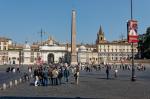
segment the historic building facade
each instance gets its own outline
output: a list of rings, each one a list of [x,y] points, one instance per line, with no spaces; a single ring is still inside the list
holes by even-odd
[[[112,61],[122,61],[129,60],[132,56],[132,49],[131,44],[126,41],[128,40],[122,40],[114,41],[110,42],[105,40],[104,32],[103,32],[101,27],[100,26],[99,32],[97,34],[97,38],[96,42],[98,53],[98,59],[99,63],[108,63]],[[134,44],[134,49],[133,47],[134,52],[134,56],[136,55],[138,51],[137,48],[137,44]]]
[[[65,43],[67,44],[61,44],[59,43],[51,37],[49,37],[48,40],[42,42],[42,44],[40,43],[34,43],[31,45],[26,42],[24,43],[26,44],[17,44],[11,43],[8,45],[6,50],[1,50],[0,53],[2,53],[0,57],[0,64],[13,64],[11,65],[20,64],[20,65],[27,64],[39,64],[44,63],[48,64],[59,63],[71,63],[71,44]],[[98,55],[96,51],[96,46],[94,45],[86,45],[78,44],[76,48],[77,54],[77,63],[81,63],[85,64],[86,63],[91,64],[95,64],[97,59],[98,59]]]
[[[12,43],[11,39],[4,37],[0,37],[0,64],[5,64],[8,60],[8,51],[9,45],[13,44]]]
[[[78,54],[77,52],[78,59],[78,63],[85,64],[98,64],[98,55],[97,50],[95,45],[88,45],[90,44],[83,45],[81,44],[78,49]]]
[[[31,45],[26,42],[26,43],[21,45],[17,44],[15,44],[10,40],[12,39],[6,39],[6,37],[4,41],[4,38],[0,40],[1,47],[0,54],[0,64],[39,64],[44,63],[48,64],[59,63],[71,63],[71,44],[65,43],[67,44],[61,44],[59,43],[51,37],[49,37],[49,38],[41,43],[34,43]],[[76,45],[77,59],[77,63],[80,64],[93,64],[108,63],[116,61],[120,62],[121,61],[130,60],[130,59],[132,55],[132,51],[131,44],[129,44],[126,40],[122,40],[110,42],[105,39],[104,32],[103,33],[101,26],[97,35],[96,44],[78,44]],[[137,44],[134,44],[134,55],[137,54],[138,50],[137,49]]]

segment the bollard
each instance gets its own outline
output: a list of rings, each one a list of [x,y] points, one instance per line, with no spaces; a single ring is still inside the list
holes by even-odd
[[[3,90],[7,89],[6,88],[6,83],[3,83]]]
[[[21,77],[23,83],[25,81],[24,78],[25,77]]]
[[[11,88],[13,84],[11,80],[9,83],[9,87]]]
[[[22,78],[19,79],[20,83],[22,82]]]
[[[27,77],[26,75],[26,81],[30,80],[29,79],[28,75]]]
[[[18,83],[16,79],[15,81],[15,85],[19,84]]]
[[[31,76],[30,74],[31,78],[33,77],[32,73]]]

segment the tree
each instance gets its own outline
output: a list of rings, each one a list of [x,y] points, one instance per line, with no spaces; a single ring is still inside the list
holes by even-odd
[[[150,27],[148,27],[146,31],[146,35],[150,35]]]
[[[144,54],[145,58],[146,58],[150,59],[150,27],[148,27],[146,32],[146,36],[143,44],[144,48]]]

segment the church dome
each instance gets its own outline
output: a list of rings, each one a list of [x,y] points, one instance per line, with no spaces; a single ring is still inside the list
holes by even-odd
[[[82,45],[79,47],[79,51],[86,51],[86,47]]]
[[[30,50],[31,47],[30,46],[27,42],[24,46],[24,50]]]

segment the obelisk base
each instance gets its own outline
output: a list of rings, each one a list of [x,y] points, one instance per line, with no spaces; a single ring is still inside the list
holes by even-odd
[[[73,55],[72,53],[71,58],[71,65],[77,65],[78,64],[77,61],[77,55]]]

